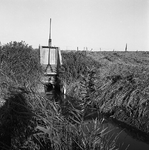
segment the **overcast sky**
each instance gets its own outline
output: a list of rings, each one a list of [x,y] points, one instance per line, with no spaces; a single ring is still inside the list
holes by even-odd
[[[126,42],[128,46],[128,50],[140,50],[145,51],[149,50],[149,0],[0,0],[0,40],[3,45],[11,41],[24,41],[28,44],[33,46],[33,48],[38,48],[39,45],[48,45],[49,23],[50,18],[52,18],[52,45],[58,46],[62,49],[73,49],[77,47],[81,48],[86,47],[95,49],[108,50],[124,50]]]

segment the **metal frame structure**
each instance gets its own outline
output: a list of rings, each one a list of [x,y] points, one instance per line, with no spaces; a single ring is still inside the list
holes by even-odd
[[[58,74],[58,69],[62,64],[62,60],[61,53],[59,47],[56,47],[52,46],[51,31],[51,17],[50,19],[50,24],[49,35],[48,46],[41,46],[39,47],[40,51],[40,61],[41,65],[44,70],[44,75],[41,80],[42,84],[43,82],[45,92],[46,94],[50,94],[54,92],[60,92],[61,87],[60,86],[58,78],[57,79],[59,72]],[[60,91],[56,91],[57,90],[58,90]]]

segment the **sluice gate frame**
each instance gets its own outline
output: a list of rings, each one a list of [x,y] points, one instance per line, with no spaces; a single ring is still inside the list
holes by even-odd
[[[59,72],[58,69],[62,64],[62,59],[61,52],[59,48],[59,47],[52,46],[51,31],[51,18],[50,20],[50,28],[49,35],[48,46],[39,46],[40,54],[40,63],[44,72],[44,74],[41,80],[41,81],[44,86],[44,93],[45,91],[46,95],[51,94],[58,92],[62,92],[60,93],[65,94],[64,91],[65,91],[63,85],[61,85],[59,80],[58,79]]]

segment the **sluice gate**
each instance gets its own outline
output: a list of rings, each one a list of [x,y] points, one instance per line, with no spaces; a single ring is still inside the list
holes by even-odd
[[[51,31],[51,18],[50,20],[50,28],[49,35],[48,46],[39,46],[40,54],[40,63],[42,67],[44,73],[42,77],[41,76],[41,81],[44,87],[44,93],[47,95],[55,95],[56,93],[60,93],[64,95],[65,94],[64,92],[65,90],[63,84],[59,83],[61,82],[58,77],[59,76],[59,72],[58,70],[59,68],[62,64],[62,59],[61,52],[59,48],[59,47],[52,46]]]

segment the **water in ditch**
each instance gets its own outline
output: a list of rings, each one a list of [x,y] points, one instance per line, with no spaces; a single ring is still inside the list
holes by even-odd
[[[101,114],[96,113],[98,112],[93,112],[93,115],[91,115],[88,117],[86,117],[85,122],[89,122],[94,119],[97,118],[103,120],[103,122],[101,126],[101,130],[102,129],[106,128],[106,132],[108,132],[108,136],[113,138],[114,140],[116,136],[116,144],[118,145],[119,149],[120,150],[149,150],[149,135],[146,134],[130,126],[118,121],[108,117]],[[65,110],[64,115],[66,114],[69,115],[68,108],[69,110],[69,105],[68,107],[66,102],[65,104],[67,105],[61,107],[65,108],[63,110],[64,112]],[[70,103],[76,107],[78,106],[72,102],[76,101],[75,100],[71,102],[69,100],[69,104]]]
[[[96,112],[94,113],[88,117],[86,117],[85,121],[88,122],[89,122],[94,119],[97,118],[101,120],[104,120],[101,126],[101,129],[105,129],[106,127],[106,132],[108,132],[108,136],[113,138],[114,140],[116,136],[116,143],[118,146],[120,150],[149,150],[149,135],[146,134],[126,124],[108,117],[104,115],[100,114],[99,114]]]
[[[120,150],[126,150],[124,149],[131,150],[149,150],[149,136],[142,133],[137,130],[136,130],[129,126],[122,123],[117,122],[119,121],[114,121],[110,119],[109,120],[108,118],[104,120],[103,125],[105,129],[106,127],[109,132],[110,130],[109,135],[114,135],[113,137],[114,139],[116,135],[117,136],[116,140],[116,144],[120,147]]]

